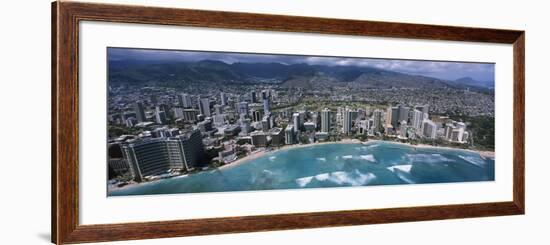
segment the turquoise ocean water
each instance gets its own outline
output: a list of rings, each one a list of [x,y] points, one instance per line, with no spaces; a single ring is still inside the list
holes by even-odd
[[[357,186],[458,182],[483,181],[494,181],[494,158],[482,158],[479,154],[469,151],[434,148],[417,148],[410,146],[385,142],[373,142],[365,145],[361,144],[322,144],[290,149],[277,150],[228,168],[203,171],[198,173],[161,180],[127,187],[110,192],[108,196],[214,192],[285,189]]]

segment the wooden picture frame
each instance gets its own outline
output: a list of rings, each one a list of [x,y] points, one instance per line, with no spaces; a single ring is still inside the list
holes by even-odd
[[[273,15],[178,9],[153,7],[97,4],[59,1],[52,4],[52,101],[52,170],[52,195],[51,200],[52,242],[58,244],[157,238],[245,232],[372,224],[492,216],[525,214],[524,185],[525,181],[524,168],[524,73],[525,31],[397,23]],[[514,128],[513,135],[513,201],[503,202],[374,209],[234,217],[117,224],[85,225],[79,224],[79,87],[78,79],[79,67],[79,22],[84,20],[124,23],[132,23],[238,29],[382,37],[513,44],[513,105]]]

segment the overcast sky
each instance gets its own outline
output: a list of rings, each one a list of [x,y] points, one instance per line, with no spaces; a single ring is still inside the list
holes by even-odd
[[[442,79],[453,80],[464,77],[470,77],[480,81],[494,81],[494,64],[490,63],[481,63],[434,61],[383,59],[334,57],[289,55],[252,54],[240,53],[214,52],[186,51],[139,49],[109,48],[108,57],[109,60],[121,60],[130,59],[160,61],[185,61],[218,60],[229,64],[237,62],[250,63],[270,63],[274,62],[286,64],[293,64],[302,63],[335,66],[338,65],[361,66],[367,66],[390,70],[409,74],[429,76]]]

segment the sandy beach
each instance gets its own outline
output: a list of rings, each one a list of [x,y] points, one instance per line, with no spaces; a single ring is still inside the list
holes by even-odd
[[[344,139],[344,140],[336,142],[324,142],[309,144],[301,144],[285,145],[281,147],[271,150],[268,151],[264,150],[260,150],[256,151],[251,154],[230,163],[222,166],[217,169],[223,170],[221,169],[226,169],[237,166],[241,164],[250,160],[255,159],[262,156],[267,153],[284,150],[288,150],[292,149],[303,148],[321,145],[328,144],[359,144],[362,142],[361,141],[354,139]]]
[[[258,150],[253,153],[226,165],[219,167],[220,170],[229,168],[237,166],[241,164],[250,160],[255,159],[264,155],[268,153],[277,151],[293,149],[309,147],[327,144],[354,144],[369,143],[367,144],[376,143],[390,143],[402,145],[415,148],[436,149],[459,150],[466,151],[478,154],[484,158],[495,158],[495,152],[489,151],[479,151],[468,149],[455,148],[451,147],[443,146],[435,146],[423,144],[414,145],[407,143],[397,142],[393,141],[375,140],[370,140],[365,142],[355,139],[345,139],[337,142],[325,142],[309,144],[303,144],[285,145],[279,148],[273,149],[268,151],[266,150]]]
[[[402,145],[416,148],[435,149],[459,150],[461,150],[479,154],[480,156],[494,158],[495,156],[495,152],[491,151],[480,151],[468,149],[457,148],[445,146],[435,146],[423,144],[411,145],[413,144],[398,142],[393,141],[375,140],[369,140],[368,143],[374,143],[378,142],[383,143],[390,143]]]

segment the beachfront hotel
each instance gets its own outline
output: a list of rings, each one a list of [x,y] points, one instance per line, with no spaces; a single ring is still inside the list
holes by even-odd
[[[122,146],[122,151],[124,158],[128,161],[129,169],[135,181],[139,182],[155,176],[160,176],[174,172],[188,171],[199,164],[204,154],[204,149],[200,132],[196,130],[179,135],[179,130],[171,130],[171,134],[161,133],[145,138],[131,140]]]

